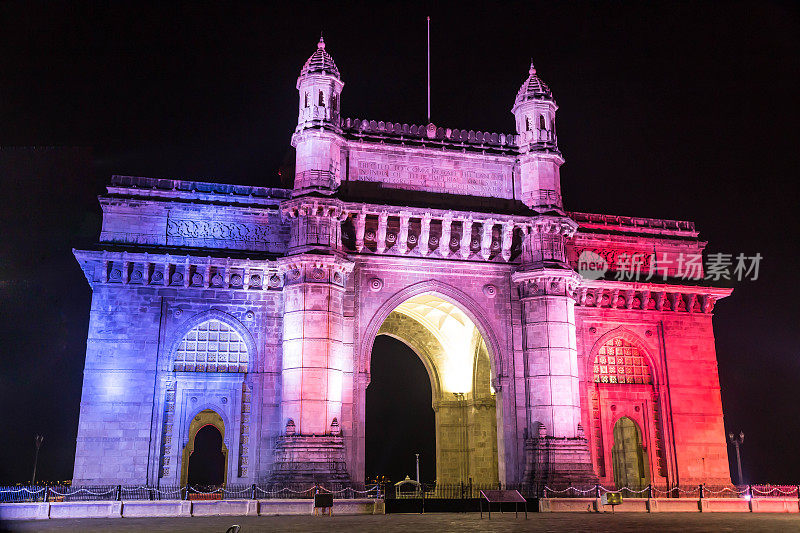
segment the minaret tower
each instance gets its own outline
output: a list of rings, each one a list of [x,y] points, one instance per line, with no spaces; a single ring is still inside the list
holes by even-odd
[[[512,109],[515,119],[521,155],[519,161],[521,198],[523,203],[536,210],[554,208],[559,210],[563,209],[560,186],[560,167],[564,161],[558,149],[555,125],[556,104],[550,89],[538,76],[532,62],[528,77],[519,90]]]
[[[564,161],[558,149],[555,131],[555,114],[557,107],[549,87],[540,79],[531,63],[528,77],[518,92],[512,111],[515,117],[518,136],[521,199],[533,211],[530,225],[524,234],[520,267],[512,275],[512,280],[518,291],[522,306],[523,340],[527,405],[526,460],[524,481],[538,489],[563,483],[596,481],[591,462],[589,449],[581,424],[574,299],[581,277],[568,265],[565,254],[565,242],[577,231],[577,224],[565,214],[561,197],[559,168]]]
[[[338,69],[332,57],[326,50],[324,41],[321,36],[317,48],[302,67],[296,86],[299,94],[298,124],[292,138],[291,145],[296,148],[296,166],[293,196],[314,192],[325,194],[333,194],[341,182],[341,153],[342,143],[340,123],[340,101],[343,85]]]
[[[335,195],[340,183],[342,141],[339,114],[340,96],[343,85],[337,68],[321,37],[316,49],[304,65],[297,82],[299,97],[298,125],[292,137],[292,144],[296,149],[296,171],[292,198],[282,202],[280,207],[283,218],[288,221],[290,229],[288,253],[277,260],[279,273],[283,275],[283,327],[281,398],[282,434],[277,438],[272,481],[281,483],[294,482],[350,482],[345,462],[344,440],[341,430],[343,393],[352,377],[352,348],[344,345],[344,296],[354,264],[346,258],[341,247],[342,203]]]

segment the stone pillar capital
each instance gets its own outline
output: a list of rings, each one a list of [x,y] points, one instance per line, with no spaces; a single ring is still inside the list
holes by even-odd
[[[512,273],[512,282],[518,287],[521,299],[545,296],[564,296],[576,299],[578,295],[578,288],[581,282],[581,277],[577,272],[568,269],[545,268],[527,271],[520,271]]]

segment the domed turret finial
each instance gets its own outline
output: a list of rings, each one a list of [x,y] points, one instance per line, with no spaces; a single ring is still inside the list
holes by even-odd
[[[529,71],[529,75],[534,75],[536,72],[535,66],[534,65],[532,57],[531,59]]]
[[[304,76],[310,74],[318,74],[322,73],[330,75],[340,80],[340,75],[333,59],[327,51],[324,39],[321,32],[320,38],[317,44],[317,48],[306,62],[301,70],[300,76]]]

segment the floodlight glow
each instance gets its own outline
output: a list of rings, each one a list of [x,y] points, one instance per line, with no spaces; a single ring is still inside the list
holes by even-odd
[[[430,294],[424,294],[408,299],[395,309],[420,323],[441,343],[444,353],[433,361],[442,380],[441,386],[444,392],[457,393],[468,393],[472,391],[472,384],[474,360],[480,336],[474,323],[459,307],[437,296]]]

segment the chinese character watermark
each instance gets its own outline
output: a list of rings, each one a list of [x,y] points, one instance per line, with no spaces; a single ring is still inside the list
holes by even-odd
[[[592,250],[583,250],[578,259],[578,272],[586,279],[594,280],[603,278],[608,271],[613,272],[613,279],[617,281],[651,281],[688,280],[697,281],[706,280],[714,282],[724,281],[756,281],[759,277],[761,261],[763,257],[760,253],[750,256],[741,253],[735,256],[729,253],[710,253],[704,263],[702,254],[698,253],[627,253],[617,254],[612,265],[602,256]]]

